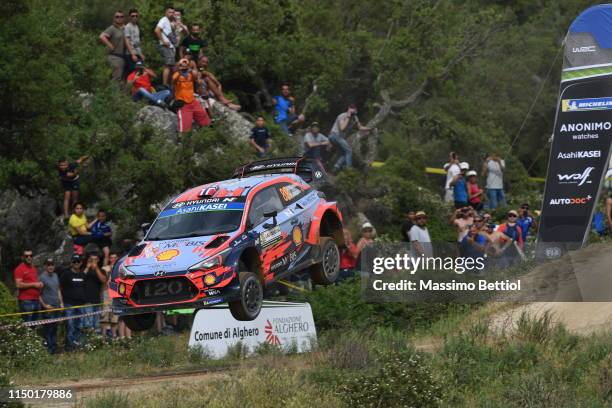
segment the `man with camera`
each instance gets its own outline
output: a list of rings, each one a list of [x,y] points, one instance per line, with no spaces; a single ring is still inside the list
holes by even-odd
[[[164,108],[166,107],[165,100],[171,94],[171,90],[164,89],[156,92],[152,85],[152,79],[157,77],[154,71],[146,67],[142,61],[138,61],[135,65],[135,70],[128,75],[127,80],[127,84],[131,89],[131,93],[133,101],[137,101],[143,98],[147,99],[151,103]]]
[[[345,167],[352,167],[352,148],[346,138],[348,136],[355,126],[357,126],[358,130],[371,130],[361,124],[357,115],[357,109],[356,105],[351,103],[348,107],[347,111],[338,115],[332,127],[329,138],[332,143],[339,146],[342,152],[340,157],[334,166],[334,171],[336,172]]]
[[[209,125],[211,121],[207,113],[202,106],[198,99],[195,98],[195,82],[198,77],[198,71],[191,69],[190,63],[187,59],[183,58],[178,63],[178,71],[173,74],[172,78],[174,89],[174,97],[180,106],[177,113],[178,117],[179,132],[183,134],[191,131],[193,119],[197,122],[199,126],[204,127]]]

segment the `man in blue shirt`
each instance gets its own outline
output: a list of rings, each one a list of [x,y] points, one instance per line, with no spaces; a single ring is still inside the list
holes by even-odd
[[[453,189],[454,202],[456,210],[457,209],[469,206],[468,205],[468,197],[467,186],[465,176],[466,173],[469,168],[469,164],[467,162],[463,162],[459,165],[461,172],[452,178],[450,185]]]
[[[525,203],[520,206],[519,212],[519,216],[516,222],[520,227],[522,232],[522,237],[523,243],[526,243],[529,230],[532,227],[537,228],[537,224],[535,220],[531,215],[529,211],[529,204]]]
[[[264,158],[266,154],[270,147],[270,137],[269,130],[265,126],[265,119],[259,115],[256,120],[256,126],[251,129],[251,134],[249,139],[249,143],[256,149],[256,154],[258,158]]]
[[[285,134],[291,135],[290,127],[293,125],[304,121],[304,114],[296,115],[295,104],[295,98],[290,93],[289,85],[283,84],[281,87],[281,95],[275,97],[272,101],[274,105],[275,113],[274,122],[279,125]]]
[[[97,214],[97,218],[91,225],[91,230],[92,242],[98,245],[102,249],[104,256],[104,265],[107,265],[109,262],[110,248],[112,244],[111,235],[112,237],[112,230],[110,226],[107,221],[107,215],[106,210],[100,209]]]

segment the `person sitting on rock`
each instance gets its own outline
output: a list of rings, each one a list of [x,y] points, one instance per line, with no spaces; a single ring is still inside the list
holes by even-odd
[[[158,77],[157,76],[154,71],[146,67],[142,61],[138,61],[135,65],[135,70],[128,75],[127,82],[128,87],[131,87],[131,93],[133,101],[137,101],[143,98],[147,99],[152,104],[165,108],[166,106],[165,99],[171,95],[171,91],[166,89],[156,92],[152,85],[151,79]]]
[[[220,81],[216,77],[209,69],[209,58],[206,56],[201,56],[198,60],[197,66],[199,71],[198,86],[198,94],[205,99],[212,98],[231,109],[237,111],[241,109],[241,106],[233,103],[228,99],[224,95]]]
[[[68,222],[69,232],[73,240],[73,249],[76,254],[83,255],[85,246],[90,243],[94,243],[104,248],[105,244],[107,244],[107,240],[110,236],[106,234],[111,232],[109,226],[104,226],[105,222],[105,212],[103,218],[104,222],[100,228],[99,223],[100,219],[98,218],[88,223],[85,213],[85,205],[81,202],[77,202],[73,207],[73,213],[70,217]],[[98,228],[94,231],[92,231],[94,224],[98,224]],[[107,247],[111,247],[109,243]]]
[[[107,212],[103,209],[99,209],[97,213],[96,219],[91,225],[91,233],[94,238],[93,242],[101,248],[104,256],[103,265],[108,265],[110,261],[110,248],[112,244],[112,230],[110,226],[107,221]]]
[[[300,123],[304,122],[305,118],[303,114],[296,115],[295,102],[295,97],[291,95],[290,89],[288,84],[283,84],[281,87],[281,94],[273,98],[272,102],[276,113],[274,120],[281,128],[286,135],[291,136],[291,128]]]
[[[198,72],[194,70],[190,69],[190,64],[187,59],[183,58],[177,63],[178,71],[173,74],[172,79],[174,90],[174,98],[181,105],[177,112],[178,118],[178,129],[180,133],[184,134],[192,131],[192,123],[194,119],[201,127],[208,126],[211,122],[210,118],[199,101],[195,97],[195,90],[194,83],[198,76]]]

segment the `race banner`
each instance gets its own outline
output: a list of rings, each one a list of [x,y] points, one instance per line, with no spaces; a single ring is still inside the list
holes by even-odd
[[[259,345],[264,344],[277,347],[282,350],[296,352],[303,352],[310,351],[316,344],[316,330],[311,309],[309,303],[297,303],[265,301],[259,316],[254,321],[239,321],[234,319],[227,305],[218,305],[211,308],[199,310],[194,319],[189,341],[189,347],[200,347],[213,358],[222,358],[227,354],[229,349],[240,344],[247,349],[248,354],[254,352]]]
[[[566,36],[562,77],[547,175],[536,253],[538,259],[556,258],[568,251],[579,248],[587,242],[593,215],[609,163],[612,132],[612,5],[599,5],[590,8],[581,13],[572,24]]]

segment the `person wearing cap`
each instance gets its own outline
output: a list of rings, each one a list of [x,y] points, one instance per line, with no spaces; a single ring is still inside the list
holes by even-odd
[[[510,210],[507,215],[507,221],[501,224],[497,227],[497,231],[501,232],[511,240],[516,242],[521,249],[523,246],[523,235],[521,227],[517,223],[518,216],[518,212],[514,210]]]
[[[66,330],[65,347],[66,351],[72,350],[80,345],[81,328],[81,320],[82,308],[71,308],[74,306],[83,306],[86,300],[85,287],[86,276],[82,273],[82,257],[75,253],[71,258],[71,264],[70,268],[62,273],[60,279],[60,285],[65,308],[65,317],[75,317],[66,321]]]
[[[497,232],[501,233],[500,242],[502,246],[498,265],[503,268],[512,265],[517,260],[523,249],[524,245],[522,237],[522,228],[517,224],[518,214],[516,210],[510,210],[507,215],[507,222],[500,224],[497,228]]]
[[[373,243],[374,241],[375,234],[373,225],[369,222],[365,222],[361,228],[361,237],[357,244],[357,248],[360,253],[367,246]]]
[[[44,266],[44,271],[39,278],[43,285],[39,300],[43,310],[50,310],[64,307],[63,302],[58,275],[55,271],[55,264],[53,258],[45,259]],[[49,323],[44,325],[44,336],[47,349],[50,354],[55,354],[57,350],[57,323]],[[48,312],[43,315],[43,319],[50,319],[58,317],[62,314],[59,310],[52,312]]]
[[[443,167],[447,172],[445,184],[445,192],[444,201],[450,203],[454,201],[453,190],[452,186],[450,184],[454,177],[461,172],[459,165],[459,156],[454,152],[449,152],[449,162],[445,163]]]
[[[40,291],[43,285],[38,276],[38,271],[33,262],[33,251],[30,249],[25,249],[22,254],[22,261],[15,269],[13,274],[15,285],[18,291],[18,298],[19,312],[25,312],[30,314],[22,315],[23,322],[36,321],[38,317],[36,312],[40,309],[40,301],[39,303]]]
[[[499,157],[498,153],[493,153],[485,159],[484,164],[483,162],[482,176],[487,178],[485,187],[488,200],[488,208],[495,209],[499,206],[506,207],[506,202],[503,187],[503,174],[505,170],[505,161]]]
[[[320,132],[320,127],[318,122],[313,122],[310,126],[310,130],[304,137],[304,156],[312,159],[318,162],[319,165],[324,169],[322,161],[322,153],[321,151],[323,147],[329,147],[330,143],[327,137]]]
[[[529,232],[532,226],[537,229],[537,223],[535,219],[530,212],[530,207],[528,203],[523,203],[520,207],[518,213],[517,223],[522,231],[522,236],[523,244],[526,244]]]
[[[429,232],[426,225],[427,223],[427,214],[423,211],[418,211],[415,215],[416,223],[411,229],[409,233],[410,235],[412,246],[412,252],[413,256],[418,256],[433,257],[433,249]]]
[[[357,108],[355,104],[351,103],[348,107],[347,111],[339,114],[336,118],[330,133],[329,140],[334,144],[340,147],[341,151],[341,156],[335,164],[334,168],[335,173],[345,167],[352,168],[352,146],[347,142],[347,137],[353,130],[356,126],[358,130],[371,130],[361,124],[357,115]]]
[[[449,185],[453,188],[454,205],[456,209],[461,208],[468,206],[468,194],[466,181],[465,177],[466,173],[469,169],[469,165],[466,161],[459,164],[460,169],[460,173],[454,176]]]
[[[166,89],[156,92],[155,88],[152,85],[152,79],[156,78],[157,76],[155,72],[144,65],[142,61],[135,62],[135,69],[127,76],[127,85],[131,90],[132,99],[135,101],[139,101],[143,98],[147,100],[151,103],[162,107],[166,107],[164,100],[171,95],[171,91]]]
[[[107,59],[112,69],[112,78],[117,81],[121,81],[123,77],[123,73],[125,65],[125,59],[126,41],[123,28],[125,17],[122,10],[117,10],[114,14],[113,23],[100,34],[99,37],[100,41],[107,47],[108,53]]]
[[[481,210],[483,206],[482,201],[483,190],[479,188],[477,181],[477,174],[475,170],[471,170],[466,173],[467,178],[466,185],[468,195],[468,199],[469,205],[477,211]]]
[[[198,77],[198,72],[190,68],[190,63],[187,59],[183,58],[177,63],[178,71],[173,74],[172,79],[174,90],[174,98],[182,104],[177,113],[178,117],[178,129],[181,134],[189,133],[192,129],[192,123],[195,119],[199,126],[204,127],[209,125],[211,121],[207,113],[202,106],[200,102],[195,96],[195,82]]]
[[[265,120],[262,116],[258,116],[255,123],[256,126],[251,129],[251,134],[249,140],[250,145],[254,147],[258,158],[264,158],[270,147],[271,140],[270,139],[270,133],[267,127],[265,127]]]

